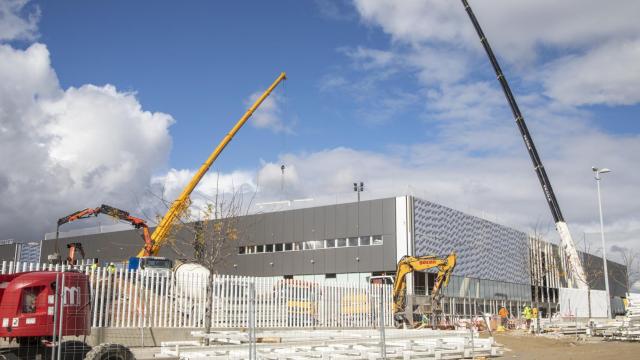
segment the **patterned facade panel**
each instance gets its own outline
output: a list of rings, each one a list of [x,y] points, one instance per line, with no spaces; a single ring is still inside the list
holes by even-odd
[[[31,242],[29,243],[24,243],[20,244],[19,261],[22,262],[31,262],[36,263],[40,261],[40,257],[41,243],[39,242]]]
[[[444,255],[452,251],[456,251],[458,259],[454,275],[524,284],[529,284],[527,234],[498,224],[487,221],[435,203],[415,198],[414,203],[414,251],[416,256],[429,255]]]

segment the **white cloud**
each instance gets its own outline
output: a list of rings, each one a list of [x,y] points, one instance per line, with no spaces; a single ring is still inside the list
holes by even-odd
[[[263,102],[254,113],[250,120],[252,125],[257,128],[269,129],[275,133],[284,133],[293,134],[293,122],[288,122],[283,118],[282,107],[286,100],[284,97],[276,93],[271,93]],[[262,91],[251,94],[245,102],[246,107],[251,106],[263,93]]]
[[[460,146],[448,144],[419,144],[393,152],[370,152],[341,147],[310,153],[284,155],[276,162],[265,163],[259,172],[262,178],[270,181],[262,181],[257,201],[292,200],[298,198],[314,198],[314,202],[304,205],[311,206],[356,200],[351,185],[354,181],[364,181],[366,188],[362,199],[368,199],[410,194],[433,201],[525,231],[541,226],[551,240],[556,238],[551,216],[538,182],[522,144],[517,141],[510,150],[479,157],[464,149],[465,136],[450,140]],[[558,151],[547,156],[544,161],[565,216],[577,241],[582,238],[582,233],[595,231],[598,217],[595,186],[590,167],[594,164],[603,164],[619,170],[602,181],[608,232],[623,234],[608,241],[609,246],[626,244],[630,236],[640,235],[640,222],[637,218],[640,205],[627,199],[637,193],[636,184],[640,182],[640,174],[632,170],[640,167],[640,160],[635,156],[640,150],[640,136],[614,136],[592,131],[583,127],[579,136],[566,137],[566,131],[549,140]],[[288,169],[296,169],[281,189],[279,164],[286,164]],[[633,247],[640,249],[636,242]]]
[[[54,230],[56,219],[78,209],[96,206],[103,202],[135,212],[139,207],[139,198],[148,190],[152,172],[164,165],[171,145],[168,129],[173,120],[168,114],[144,111],[133,93],[121,92],[111,85],[100,86],[86,85],[76,88],[62,89],[50,62],[49,52],[44,44],[34,44],[24,50],[18,50],[6,45],[0,45],[0,155],[0,196],[3,200],[0,204],[0,229],[4,229],[1,237],[21,239],[39,239],[43,233]]]
[[[549,96],[567,104],[574,105],[602,104],[613,105],[628,105],[640,102],[640,38],[633,40],[610,42],[591,50],[582,56],[570,55],[559,59],[549,64],[544,76],[544,83]]]
[[[37,6],[27,9],[28,0],[0,0],[0,41],[25,40],[32,40],[36,38],[38,29],[37,24],[40,17],[40,11]]]
[[[487,0],[470,2],[498,57],[513,65],[520,73],[547,74],[543,76],[521,76],[527,81],[546,88],[546,94],[559,101],[573,105],[596,104],[634,104],[638,102],[638,74],[640,70],[638,55],[640,24],[636,19],[640,9],[640,2],[633,0],[606,2],[595,0],[572,0],[560,2],[549,0],[527,0],[521,1]],[[355,0],[356,7],[365,23],[380,28],[392,37],[394,57],[404,56],[421,69],[418,79],[427,85],[462,80],[468,64],[483,64],[475,74],[489,75],[491,71],[477,37],[464,9],[459,1],[419,0],[396,1],[380,0]],[[564,54],[559,60],[552,57],[555,53]]]

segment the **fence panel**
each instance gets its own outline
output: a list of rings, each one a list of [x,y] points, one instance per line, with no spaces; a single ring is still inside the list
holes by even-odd
[[[207,312],[207,298],[211,301],[211,327],[216,328],[246,328],[249,323],[251,303],[255,302],[255,320],[258,328],[305,328],[314,327],[369,328],[379,325],[379,302],[383,300],[385,326],[393,325],[391,310],[392,294],[391,285],[343,283],[257,277],[246,277],[215,274],[211,276],[200,273],[181,273],[120,269],[111,270],[105,267],[92,268],[84,265],[71,268],[88,274],[90,279],[91,305],[92,312],[90,318],[93,327],[116,327],[129,328],[152,327],[204,327]],[[0,274],[9,274],[28,270],[69,270],[68,266],[3,261],[0,268]],[[248,293],[250,285],[255,286],[255,295],[252,299]],[[210,281],[211,289],[206,287]]]

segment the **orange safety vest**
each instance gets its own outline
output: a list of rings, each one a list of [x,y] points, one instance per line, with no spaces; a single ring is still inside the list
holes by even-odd
[[[509,314],[509,311],[505,308],[504,307],[500,309],[498,314],[503,318],[507,318]]]

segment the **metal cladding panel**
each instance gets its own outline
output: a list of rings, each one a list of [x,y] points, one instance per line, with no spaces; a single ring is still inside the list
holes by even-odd
[[[329,206],[320,208],[325,213],[324,220],[325,218],[324,237],[326,239],[333,238],[337,237],[336,224],[336,212],[334,208]]]
[[[371,219],[371,202],[364,202],[360,204],[358,212],[358,221],[357,226],[359,235],[371,234],[371,225],[370,227]]]
[[[527,261],[528,254],[527,241],[527,234],[444,206],[420,199],[414,199],[414,244],[416,256],[429,255],[446,255],[452,251],[456,251],[458,258],[454,275],[524,284],[530,284]]]
[[[294,231],[294,241],[304,241],[304,212],[302,211],[295,211],[294,214],[294,225],[293,223]]]
[[[289,211],[290,212],[284,212],[283,215],[284,219],[283,220],[283,227],[282,231],[283,235],[283,242],[288,243],[293,242],[295,237],[294,234],[294,213]]]
[[[336,232],[335,237],[344,237],[348,236],[347,231],[347,206],[336,206],[334,212],[335,210],[335,218]]]
[[[358,214],[358,203],[353,203],[351,204],[347,204],[347,236],[357,236],[358,234],[357,230]]]
[[[385,232],[383,224],[383,206],[386,201],[375,201],[370,203],[370,220],[371,222],[369,231],[373,234],[380,234],[395,233],[395,220],[393,223],[394,228],[389,232]],[[393,214],[393,219],[395,219],[395,214]]]
[[[326,234],[325,229],[326,225],[325,218],[325,213],[323,209],[319,208],[313,208],[314,224],[314,238],[317,240],[324,239],[328,238],[324,235]]]
[[[396,201],[395,197],[390,199],[383,199],[383,207],[381,216],[379,219],[382,224],[383,228],[381,234],[396,234]]]
[[[7,261],[12,261],[16,260],[15,258],[16,252],[16,248],[17,244],[13,243],[15,244],[6,244],[0,245],[0,260]]]

